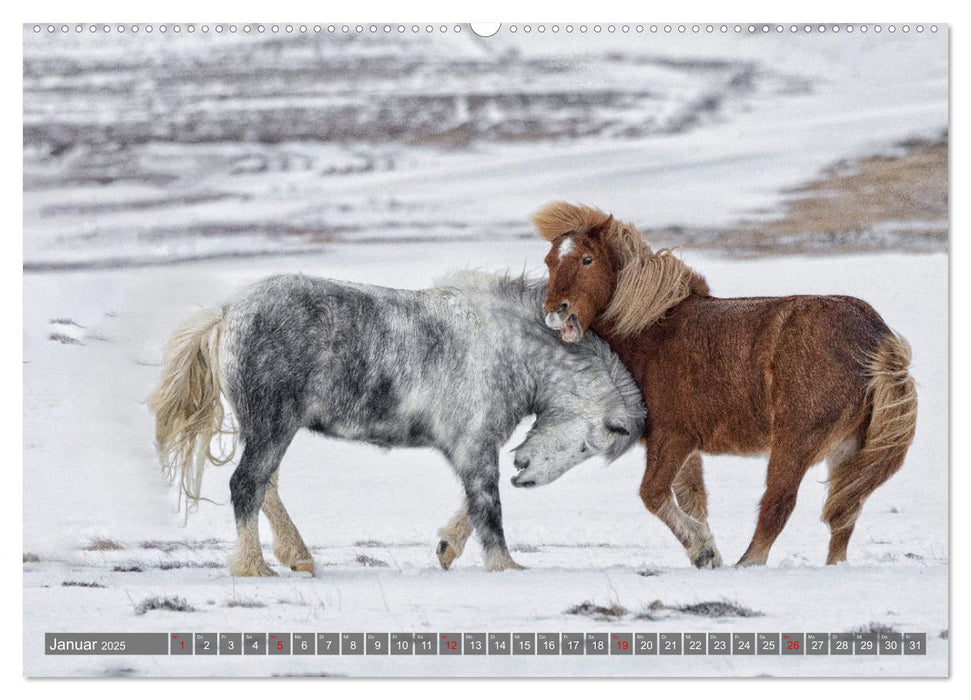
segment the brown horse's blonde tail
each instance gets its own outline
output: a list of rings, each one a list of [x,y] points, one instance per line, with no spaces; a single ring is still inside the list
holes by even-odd
[[[206,463],[224,464],[231,460],[235,451],[235,434],[227,454],[213,454],[212,438],[227,432],[223,428],[225,414],[222,401],[219,354],[220,340],[223,333],[223,315],[221,311],[206,311],[192,318],[175,332],[166,348],[161,381],[148,401],[156,420],[156,448],[165,473],[171,483],[178,479],[181,499],[185,495],[187,505],[186,514],[198,503],[203,472]]]
[[[914,382],[909,372],[911,349],[906,340],[894,333],[882,338],[876,350],[864,360],[868,376],[867,393],[871,413],[863,444],[858,452],[831,471],[829,495],[823,509],[822,519],[836,532],[853,526],[867,497],[900,469],[915,433],[917,410],[917,396]]]

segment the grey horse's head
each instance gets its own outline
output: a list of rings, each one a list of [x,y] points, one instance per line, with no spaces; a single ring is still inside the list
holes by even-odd
[[[644,432],[645,410],[640,391],[630,374],[602,339],[591,334],[578,347],[587,349],[589,360],[578,372],[573,367],[564,372],[558,386],[551,387],[548,396],[552,404],[540,415],[524,442],[514,450],[517,473],[511,480],[514,486],[527,488],[547,484],[557,479],[572,468],[592,457],[601,456],[611,462],[632,447]]]

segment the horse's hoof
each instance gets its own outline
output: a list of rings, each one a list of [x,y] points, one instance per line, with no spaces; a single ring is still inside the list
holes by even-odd
[[[744,568],[756,566],[765,566],[765,561],[753,559],[747,559],[745,556],[736,563],[735,568]]]
[[[513,562],[506,564],[502,564],[487,568],[487,572],[492,573],[507,571],[520,571],[525,570],[528,568],[515,562]]]
[[[486,570],[491,573],[509,570],[524,570],[527,568],[514,561],[508,553],[499,556],[487,557]]]
[[[441,540],[437,546],[436,553],[441,566],[443,570],[448,570],[456,558],[457,554],[454,548],[445,540]]]
[[[313,561],[307,562],[302,562],[295,564],[291,566],[291,570],[295,572],[308,572],[313,577],[315,577],[315,567]]]
[[[265,563],[247,566],[240,566],[234,565],[230,567],[230,572],[232,576],[241,577],[273,577],[278,576],[277,572],[272,569]]]
[[[716,568],[722,564],[721,556],[713,545],[707,545],[702,547],[692,559],[693,565],[697,568]]]

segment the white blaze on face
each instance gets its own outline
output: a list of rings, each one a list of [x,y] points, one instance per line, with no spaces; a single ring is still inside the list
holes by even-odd
[[[572,239],[569,238],[561,243],[558,253],[560,260],[572,253],[574,248],[574,243]]]

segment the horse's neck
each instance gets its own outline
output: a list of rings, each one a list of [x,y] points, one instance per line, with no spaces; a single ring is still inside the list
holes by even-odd
[[[520,285],[513,282],[516,286],[511,289],[503,289],[502,293],[509,294],[496,310],[498,316],[506,315],[517,320],[503,327],[508,337],[503,338],[496,349],[504,369],[511,374],[526,373],[523,378],[530,389],[525,399],[525,409],[527,413],[538,413],[562,404],[564,396],[563,387],[573,385],[576,381],[576,368],[570,358],[555,351],[560,348],[560,340],[555,337],[546,337],[545,328],[531,329],[532,325],[542,325],[542,303],[546,293],[545,286]]]
[[[533,387],[532,406],[533,411],[546,410],[564,405],[573,397],[581,393],[576,387],[583,375],[578,369],[575,358],[564,353],[550,351],[560,348],[554,347],[533,348],[533,352],[527,351],[522,359],[529,372]],[[555,343],[561,343],[559,339],[555,338]]]
[[[692,293],[682,301],[669,308],[662,318],[641,330],[628,334],[620,334],[615,330],[613,322],[604,319],[602,314],[591,324],[591,329],[609,344],[612,351],[617,354],[623,364],[631,371],[643,363],[643,358],[653,352],[653,344],[658,341],[657,324],[670,320],[691,307],[699,300],[709,297],[707,285],[702,277],[696,276],[700,284],[697,288],[704,291],[699,293],[692,279]]]

